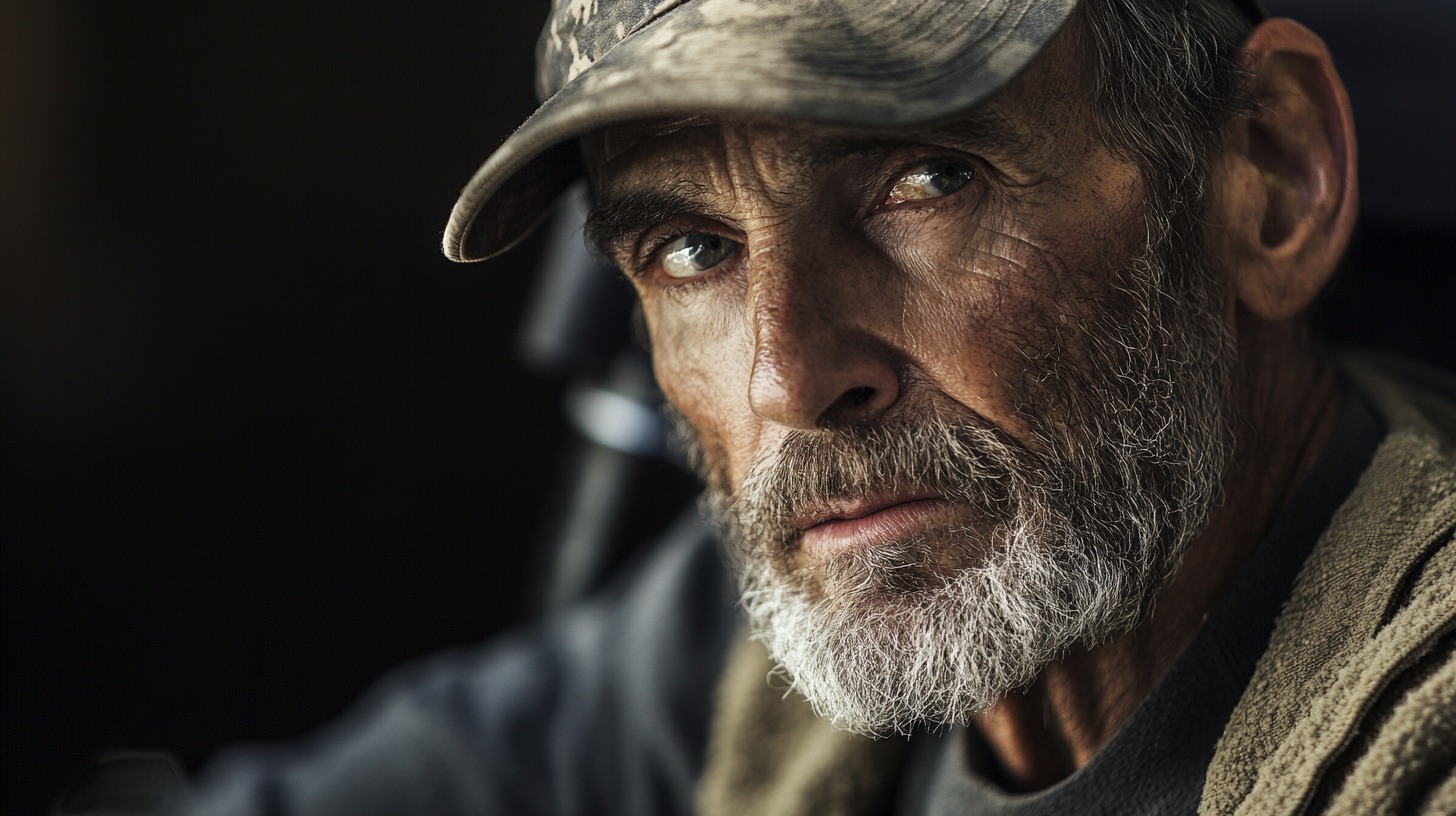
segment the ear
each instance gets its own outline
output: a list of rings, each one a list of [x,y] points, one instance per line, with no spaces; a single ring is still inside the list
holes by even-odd
[[[1215,170],[1216,199],[1224,211],[1216,216],[1228,229],[1238,301],[1255,314],[1273,322],[1300,315],[1328,281],[1347,247],[1358,209],[1355,132],[1348,96],[1324,43],[1311,31],[1290,19],[1264,21],[1249,37],[1243,48],[1257,110],[1249,117],[1236,120]]]

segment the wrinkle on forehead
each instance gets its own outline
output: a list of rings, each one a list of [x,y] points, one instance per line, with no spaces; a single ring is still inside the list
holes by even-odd
[[[599,185],[600,198],[609,199],[620,190],[632,193],[644,187],[659,187],[691,178],[721,196],[738,189],[753,189],[764,192],[806,182],[827,164],[847,156],[841,140],[825,134],[827,129],[747,120],[701,118],[636,124],[610,128],[593,140],[592,160],[597,164],[596,177],[611,184]]]
[[[638,122],[611,126],[586,138],[586,161],[595,178],[626,173],[651,175],[653,159],[667,152],[663,143],[682,150],[701,149],[710,139],[719,149],[715,155],[726,156],[728,145],[766,167],[760,156],[782,169],[782,174],[803,177],[834,163],[857,155],[881,153],[912,144],[939,144],[1013,163],[1041,160],[1049,147],[1036,122],[990,102],[961,117],[938,124],[911,129],[848,128],[799,123],[702,116],[681,119]]]

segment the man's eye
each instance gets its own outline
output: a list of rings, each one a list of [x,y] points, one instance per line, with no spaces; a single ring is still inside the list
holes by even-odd
[[[939,160],[920,164],[898,180],[888,194],[885,204],[892,204],[930,199],[950,195],[963,188],[973,180],[975,173],[971,167],[951,161]]]
[[[725,261],[737,251],[740,245],[735,241],[716,234],[690,232],[666,244],[661,251],[661,267],[669,277],[683,279],[695,277]]]

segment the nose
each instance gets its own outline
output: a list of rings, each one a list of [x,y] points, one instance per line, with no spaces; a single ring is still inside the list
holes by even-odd
[[[763,256],[756,258],[750,284],[749,303],[754,345],[749,398],[755,415],[791,428],[807,430],[867,422],[885,412],[900,399],[902,362],[894,343],[877,329],[876,315],[895,302],[894,294],[876,290],[872,283],[876,276],[859,274],[840,263],[807,265],[781,255],[768,264]]]

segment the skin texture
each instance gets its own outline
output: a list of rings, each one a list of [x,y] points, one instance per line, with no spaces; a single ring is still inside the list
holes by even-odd
[[[759,456],[790,430],[823,430],[877,420],[930,403],[952,401],[1030,447],[1037,446],[1016,407],[1027,346],[1046,350],[1048,337],[1075,337],[1079,321],[1118,297],[1106,271],[1124,265],[1143,248],[1143,185],[1137,167],[1104,148],[1078,95],[1083,91],[1072,50],[1058,40],[1017,80],[958,124],[891,136],[782,123],[713,119],[612,128],[589,146],[599,205],[596,231],[638,291],[652,341],[656,375],[667,397],[695,429],[723,487],[731,491]],[[1207,221],[1226,314],[1237,339],[1240,374],[1233,391],[1237,454],[1225,481],[1225,498],[1147,620],[1128,634],[1050,664],[1030,689],[1012,693],[977,719],[1009,788],[1031,790],[1053,784],[1089,761],[1179,656],[1321,450],[1338,415],[1340,392],[1329,366],[1314,353],[1301,315],[1329,277],[1345,248],[1356,212],[1353,133],[1348,102],[1322,42],[1295,22],[1276,19],[1260,25],[1245,45],[1259,112],[1230,124],[1214,161]],[[724,236],[738,248],[698,278],[674,279],[656,249],[687,231]],[[929,160],[972,169],[974,179],[951,193],[902,201],[895,183]]]

